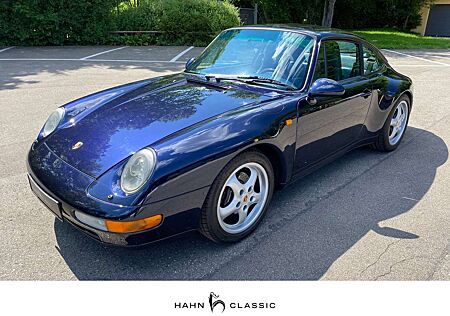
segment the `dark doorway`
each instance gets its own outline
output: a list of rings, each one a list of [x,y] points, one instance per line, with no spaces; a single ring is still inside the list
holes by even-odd
[[[437,36],[450,37],[450,4],[446,5],[433,5],[430,9],[427,25],[425,33],[426,36]]]

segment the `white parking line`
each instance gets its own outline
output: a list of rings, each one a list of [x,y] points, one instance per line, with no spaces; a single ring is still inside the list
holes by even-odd
[[[188,48],[181,52],[169,61],[171,62],[175,62],[185,54],[194,48],[194,46],[192,46]]]
[[[433,64],[398,64],[391,62],[390,61],[390,65],[396,67],[440,67],[443,65]]]
[[[132,62],[141,63],[171,63],[184,64],[184,62],[180,61],[173,62],[169,61],[164,61],[146,60],[118,60],[100,59],[90,59],[84,61],[88,61],[107,62],[127,62],[134,63]]]
[[[418,202],[420,201],[417,199],[406,197],[401,197],[404,199]]]
[[[450,64],[448,64],[432,60],[431,60],[424,58],[416,56],[410,55],[408,54],[395,51],[386,49],[383,49],[383,51],[389,52],[408,57],[413,58],[424,61],[441,65],[448,66],[450,67]]]
[[[0,53],[11,49],[15,47],[16,46],[10,46],[12,47],[8,47],[0,50]]]
[[[80,60],[84,60],[104,54],[115,51],[123,49],[128,47],[129,46],[124,46],[122,47],[116,48],[101,52],[91,55],[81,58],[80,59]]]
[[[184,62],[156,61],[158,60],[123,60],[101,59],[63,59],[41,58],[5,58],[1,59],[0,57],[0,61],[67,61],[88,62],[113,62],[146,63],[171,63],[184,64]]]
[[[55,58],[0,58],[0,61],[65,61],[98,62],[114,62],[137,63],[169,63],[184,64],[184,61],[174,61],[152,60],[135,60],[129,59],[125,60],[119,59],[120,60],[108,59],[73,59],[65,58],[67,59]],[[391,62],[390,64],[396,67],[439,67],[442,65],[418,64],[398,64]]]

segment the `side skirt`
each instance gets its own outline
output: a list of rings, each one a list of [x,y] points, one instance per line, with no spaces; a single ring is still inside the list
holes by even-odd
[[[370,138],[364,139],[349,145],[341,149],[334,153],[329,155],[322,159],[305,168],[300,170],[293,174],[290,180],[286,185],[289,185],[302,178],[310,174],[324,166],[330,163],[343,156],[347,153],[353,150],[373,143],[376,138],[371,136]]]

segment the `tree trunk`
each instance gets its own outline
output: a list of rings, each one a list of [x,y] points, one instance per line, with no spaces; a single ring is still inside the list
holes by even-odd
[[[408,15],[405,20],[403,26],[403,30],[407,30],[408,23],[409,21],[410,15]]]
[[[333,16],[334,12],[334,8],[336,0],[325,0],[323,16],[322,21],[322,26],[327,27],[331,27],[332,25]]]

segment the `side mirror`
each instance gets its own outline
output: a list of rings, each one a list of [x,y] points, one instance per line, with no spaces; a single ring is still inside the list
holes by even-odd
[[[324,96],[341,96],[345,94],[345,88],[340,84],[334,80],[325,78],[320,78],[315,81],[312,85],[308,93],[307,102],[314,104],[316,103],[315,97]]]
[[[195,58],[193,57],[191,58],[187,61],[185,65],[185,69],[188,70],[189,68],[195,60]]]

